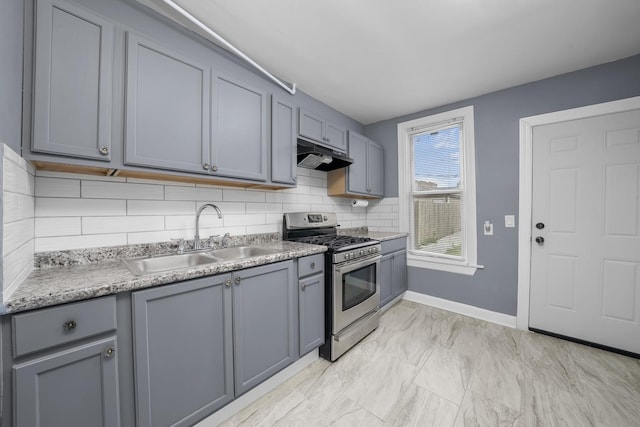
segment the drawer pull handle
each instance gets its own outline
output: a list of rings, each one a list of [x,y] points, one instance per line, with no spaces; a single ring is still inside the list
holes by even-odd
[[[105,349],[103,353],[106,358],[110,358],[114,356],[115,352],[115,348],[113,347],[109,347]]]
[[[63,329],[66,331],[70,331],[76,328],[77,327],[77,323],[75,320],[72,320],[68,321],[63,324]]]

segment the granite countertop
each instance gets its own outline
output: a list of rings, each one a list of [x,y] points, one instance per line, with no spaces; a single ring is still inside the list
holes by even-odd
[[[152,253],[153,251],[141,253],[144,249],[124,247],[120,251],[110,248],[95,250],[73,251],[50,253],[45,257],[35,258],[37,267],[9,298],[4,303],[4,313],[13,313],[102,296],[197,278],[296,258],[324,252],[328,249],[322,246],[277,240],[258,242],[240,242],[240,244],[254,244],[267,248],[277,249],[278,253],[239,260],[223,261],[196,267],[162,272],[140,276],[133,275],[118,258],[124,258]],[[168,252],[168,246],[163,246],[164,252]]]
[[[339,234],[343,235],[360,236],[368,237],[377,240],[382,241],[395,239],[409,236],[407,232],[387,232],[369,231],[367,227],[358,227],[356,228],[347,228],[339,230]]]

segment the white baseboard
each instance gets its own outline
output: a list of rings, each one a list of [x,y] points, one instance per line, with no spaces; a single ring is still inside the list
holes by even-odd
[[[230,403],[216,412],[195,425],[195,427],[215,427],[238,413],[245,408],[283,383],[314,362],[319,359],[319,353],[316,349],[295,362],[291,365]]]
[[[516,316],[508,315],[457,302],[451,301],[411,291],[406,291],[403,297],[404,300],[410,301],[457,313],[482,320],[513,328],[516,328]]]

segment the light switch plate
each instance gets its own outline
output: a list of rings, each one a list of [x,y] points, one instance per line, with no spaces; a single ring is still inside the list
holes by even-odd
[[[505,228],[514,228],[515,226],[515,216],[513,215],[505,215]]]

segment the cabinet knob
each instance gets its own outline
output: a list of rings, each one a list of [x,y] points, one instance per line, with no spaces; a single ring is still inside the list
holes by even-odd
[[[110,346],[103,351],[103,353],[106,358],[110,358],[114,356],[115,354],[115,348],[111,346]]]
[[[226,286],[230,286],[232,282],[230,278],[225,280],[225,284]]]
[[[313,262],[310,264],[310,268],[312,269],[315,269],[316,265],[315,262]]]
[[[108,155],[109,153],[109,148],[105,146],[103,146],[99,148],[99,150],[100,154],[104,155]]]
[[[77,327],[77,323],[75,320],[72,320],[68,321],[63,324],[63,329],[66,331],[70,331],[76,328]]]
[[[209,170],[209,165],[208,163],[204,163],[203,165],[203,169],[205,170]]]
[[[215,165],[212,165],[211,167],[211,171],[216,172],[218,169],[219,168]]]
[[[240,284],[241,280],[241,276],[240,278],[239,276],[235,278],[235,282],[236,284]]]

